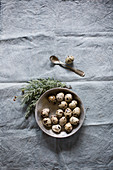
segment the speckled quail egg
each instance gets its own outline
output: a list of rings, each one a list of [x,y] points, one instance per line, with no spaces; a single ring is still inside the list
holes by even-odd
[[[44,118],[43,121],[43,125],[47,127],[51,127],[51,119],[49,118]]]
[[[62,127],[63,126],[67,123],[67,120],[65,116],[63,116],[63,117],[59,119],[59,123]]]
[[[70,104],[69,103],[69,108],[74,109],[76,106],[77,105],[77,101],[76,100],[72,100]]]
[[[61,92],[57,94],[56,97],[57,101],[61,102],[61,100],[62,102],[64,98],[64,94],[65,93]]]
[[[41,112],[41,116],[44,117],[48,117],[49,116],[49,112],[50,112],[49,108],[44,108]]]
[[[67,107],[67,102],[66,101],[62,101],[60,105],[59,103],[59,108],[62,109],[66,109]]]
[[[54,102],[52,103],[56,102],[56,99],[54,95],[53,96],[49,96],[48,100],[51,102]]]
[[[66,118],[70,118],[72,115],[72,110],[70,108],[66,108],[64,114]]]
[[[73,125],[77,125],[79,123],[79,119],[73,116],[70,118],[70,123]]]
[[[77,107],[73,110],[73,116],[78,117],[79,117],[80,113],[80,109],[81,108]]]
[[[74,57],[72,56],[67,56],[65,60],[66,65],[67,64],[69,64],[73,63],[74,59]]]
[[[67,122],[69,123],[65,124],[65,128],[66,132],[71,132],[73,128],[71,124],[72,123]]]
[[[72,94],[66,94],[65,97],[65,101],[67,102],[71,102],[72,100]]]
[[[61,127],[58,123],[57,125],[53,125],[52,128],[53,132],[58,133],[61,131]]]
[[[57,111],[56,109],[56,115],[59,119],[60,118],[62,117],[64,112],[63,111],[62,109],[58,109]]]
[[[56,115],[51,115],[51,120],[52,124],[57,124],[58,122],[58,117],[57,119]]]

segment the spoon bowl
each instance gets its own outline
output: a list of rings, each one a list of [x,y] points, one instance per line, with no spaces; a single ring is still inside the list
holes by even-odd
[[[60,60],[55,56],[53,55],[51,56],[50,57],[50,61],[54,64],[61,64]]]

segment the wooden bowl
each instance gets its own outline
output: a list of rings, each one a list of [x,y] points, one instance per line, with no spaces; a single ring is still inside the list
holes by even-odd
[[[68,89],[64,88],[54,88],[52,89],[51,89],[45,92],[39,99],[36,104],[35,113],[35,115],[36,121],[39,126],[42,130],[44,132],[49,135],[53,137],[59,138],[63,138],[68,137],[74,134],[79,130],[83,123],[85,115],[84,112],[84,108],[82,103],[79,97],[72,91]],[[51,109],[50,110],[50,116],[53,115],[55,115],[55,113],[58,108],[58,103],[54,104],[48,101],[48,97],[52,95],[55,95],[55,97],[57,93],[60,93],[58,92],[63,92],[64,94],[71,93],[73,97],[73,101],[74,99],[78,101],[78,102],[77,106],[80,107],[81,111],[80,117],[79,118],[79,122],[78,126],[73,129],[70,133],[66,133],[65,131],[62,131],[58,134],[54,133],[51,128],[49,129],[48,129],[43,125],[42,120],[41,113],[42,109],[47,108]]]

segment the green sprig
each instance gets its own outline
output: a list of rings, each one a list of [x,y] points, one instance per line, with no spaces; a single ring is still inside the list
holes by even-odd
[[[34,112],[35,108],[36,102],[43,93],[52,88],[59,87],[65,88],[69,88],[71,87],[67,87],[65,83],[61,83],[60,81],[48,78],[49,79],[39,79],[28,81],[28,84],[23,88],[21,88],[23,96],[22,94],[21,98],[22,96],[22,104],[26,104],[27,106],[26,115],[25,113],[25,118],[27,118]]]

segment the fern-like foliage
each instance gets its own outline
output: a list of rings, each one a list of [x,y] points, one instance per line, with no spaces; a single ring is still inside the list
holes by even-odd
[[[52,79],[48,78],[46,79],[39,79],[28,81],[26,86],[21,89],[23,94],[21,97],[22,99],[22,104],[27,104],[27,108],[25,118],[28,118],[31,114],[32,113],[34,112],[35,108],[36,102],[42,94],[48,90],[56,87],[60,87],[65,88],[66,86],[65,84],[57,80]]]

